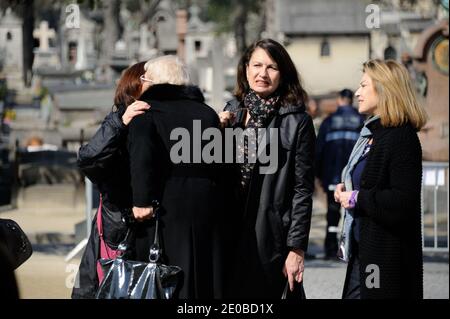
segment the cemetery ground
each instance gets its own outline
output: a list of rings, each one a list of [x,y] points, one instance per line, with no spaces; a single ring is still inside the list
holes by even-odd
[[[84,201],[84,190],[80,189],[74,192],[68,189],[61,188],[58,193],[51,193],[48,188],[36,189],[33,196],[29,193],[27,202],[19,209],[0,212],[0,218],[11,218],[17,221],[29,237],[33,245],[34,252],[30,259],[16,270],[16,276],[20,291],[21,298],[30,299],[63,299],[70,298],[72,285],[81,256],[77,256],[68,262],[64,260],[75,246],[75,224],[85,220]],[[311,231],[309,253],[316,257],[306,260],[305,267],[304,282],[307,298],[312,299],[340,299],[346,270],[346,264],[339,261],[323,260],[322,245],[325,233],[325,202],[320,194],[315,196]],[[442,255],[426,255],[424,259],[424,298],[429,299],[449,299],[449,273],[448,254]],[[70,202],[78,204],[70,206]]]

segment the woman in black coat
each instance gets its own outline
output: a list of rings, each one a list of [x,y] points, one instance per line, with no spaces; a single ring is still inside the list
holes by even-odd
[[[148,80],[140,77],[145,73],[144,66],[145,62],[140,62],[126,69],[117,86],[114,100],[115,110],[108,114],[91,140],[87,144],[80,147],[77,164],[81,170],[98,188],[102,196],[102,212],[101,216],[105,243],[113,249],[117,249],[117,245],[123,240],[127,230],[127,226],[123,219],[131,208],[131,191],[128,154],[126,146],[127,126],[136,115],[143,114],[149,107],[147,103],[136,100],[149,85]],[[90,237],[80,263],[79,272],[79,281],[72,291],[72,298],[94,298],[99,285],[99,280],[97,272],[97,260],[101,257],[99,248],[100,244],[97,226],[97,213],[93,219]]]
[[[227,191],[231,194],[237,192],[240,199],[237,209],[242,212],[241,235],[238,242],[239,252],[236,262],[236,269],[230,293],[230,297],[259,298],[280,298],[288,282],[290,291],[294,291],[298,298],[304,292],[301,285],[304,268],[304,253],[307,251],[312,209],[312,196],[314,188],[314,174],[313,169],[315,134],[311,117],[306,113],[305,106],[307,95],[301,85],[298,73],[286,50],[278,43],[269,39],[257,41],[249,47],[239,62],[237,84],[235,92],[236,99],[229,102],[220,116],[224,127],[234,123],[234,127],[239,126],[251,133],[253,129],[269,129],[270,141],[264,140],[271,152],[270,156],[273,167],[266,171],[260,156],[253,165],[249,144],[238,143],[237,148],[243,150],[246,157],[244,163],[239,164],[238,174],[240,182],[236,189]],[[236,123],[237,118],[242,118],[242,123]],[[274,131],[278,133],[278,137],[270,134]]]
[[[225,269],[223,227],[224,223],[223,206],[223,190],[220,186],[220,170],[217,164],[204,162],[202,151],[206,141],[200,137],[208,128],[220,133],[218,116],[215,111],[204,103],[203,95],[197,87],[188,85],[189,79],[185,66],[174,56],[163,56],[149,61],[146,65],[146,77],[154,83],[140,98],[152,106],[150,110],[143,115],[136,117],[130,125],[128,140],[131,173],[134,217],[138,220],[136,236],[136,256],[138,260],[148,261],[150,246],[153,242],[155,226],[153,203],[158,202],[164,263],[181,267],[182,276],[175,296],[183,299],[223,298],[223,278]]]
[[[357,94],[359,104],[359,112],[370,115],[362,131],[342,176],[344,183],[338,185],[334,197],[346,210],[343,236],[342,259],[349,261],[343,294],[343,298],[353,299],[384,298],[396,298],[419,299],[423,298],[423,273],[421,227],[421,201],[422,156],[421,147],[417,133],[426,124],[426,115],[424,109],[418,103],[407,70],[401,65],[394,61],[371,60],[363,64],[364,73]]]

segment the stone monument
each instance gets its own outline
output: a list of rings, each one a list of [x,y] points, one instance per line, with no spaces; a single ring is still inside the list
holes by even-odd
[[[13,89],[20,90],[24,88],[23,75],[23,50],[22,21],[18,18],[15,15],[9,7],[4,15],[0,20],[0,43],[1,63],[3,66],[2,71],[0,68],[0,72],[4,74],[7,81],[8,88]]]
[[[55,30],[49,28],[47,21],[41,21],[39,28],[33,31],[33,37],[39,39],[39,47],[34,50],[35,55],[33,63],[33,70],[46,69],[60,69],[61,65],[57,50],[53,47],[50,47],[49,41],[56,38],[56,34]]]
[[[426,89],[423,90],[423,95],[426,110],[429,117],[429,121],[420,135],[423,151],[424,160],[433,161],[449,161],[449,52],[449,31],[448,18],[435,25],[430,27],[423,32],[418,42],[414,52],[414,66],[417,72],[426,82]]]

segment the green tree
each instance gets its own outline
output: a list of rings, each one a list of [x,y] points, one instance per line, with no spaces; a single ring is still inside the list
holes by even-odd
[[[209,19],[217,23],[218,23],[218,32],[233,32],[236,42],[238,52],[243,52],[248,44],[247,24],[248,22],[250,13],[262,14],[264,10],[264,1],[246,0],[232,0],[228,1],[216,0],[209,0],[208,7],[208,13]]]

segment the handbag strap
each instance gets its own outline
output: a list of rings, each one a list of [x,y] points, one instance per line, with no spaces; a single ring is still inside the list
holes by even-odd
[[[287,299],[287,294],[289,287],[289,282],[287,281],[283,292],[281,298],[281,299],[285,300],[283,299]]]
[[[101,253],[106,254],[106,255],[109,260],[113,257],[110,254],[110,248],[109,250],[104,239],[103,232],[102,213],[102,196],[100,193],[100,198],[99,205],[97,213],[97,227],[100,243],[100,247],[104,249],[100,249],[100,256],[103,258]]]
[[[102,212],[102,196],[100,193],[99,209],[98,207],[97,216],[97,228],[99,236],[100,241],[100,245],[102,245],[104,249],[107,253],[108,255],[109,249],[107,249],[106,243],[104,239],[103,233]],[[127,233],[126,233],[125,237],[122,241],[118,246],[117,250],[121,251],[120,252],[117,257],[122,257],[125,253],[128,248],[128,239],[131,232],[131,230],[132,226],[128,225]],[[111,258],[111,256],[108,256],[108,258]]]
[[[157,263],[161,257],[162,254],[162,250],[159,244],[159,239],[160,235],[159,230],[159,202],[155,201],[153,201],[152,206],[154,208],[155,228],[154,240],[152,245],[150,246],[149,261],[155,263]]]
[[[103,233],[102,216],[102,196],[100,193],[100,198],[99,205],[97,213],[97,227],[98,233],[100,237],[101,240],[103,240]]]

